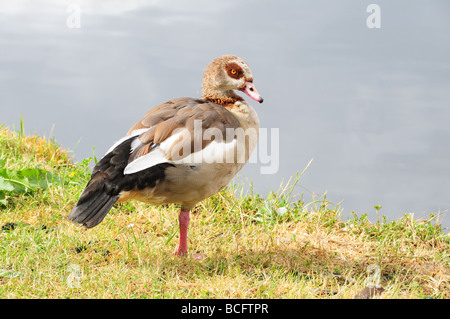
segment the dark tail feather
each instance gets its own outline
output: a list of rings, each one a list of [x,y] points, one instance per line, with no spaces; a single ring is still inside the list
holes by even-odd
[[[103,189],[99,189],[92,185],[88,185],[84,191],[75,207],[72,210],[68,217],[68,219],[74,222],[82,224],[87,228],[91,228],[95,226],[100,223],[118,199],[120,195],[108,195]],[[89,186],[97,189],[92,190]]]

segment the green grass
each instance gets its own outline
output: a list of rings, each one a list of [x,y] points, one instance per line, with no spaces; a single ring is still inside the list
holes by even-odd
[[[308,201],[293,195],[292,191],[301,174],[275,192],[264,198],[254,193],[244,194],[241,187],[233,185],[199,204],[192,215],[189,231],[190,256],[182,258],[171,255],[178,242],[177,206],[156,207],[137,202],[128,202],[116,205],[101,224],[88,231],[67,221],[67,216],[91,175],[88,166],[90,159],[74,164],[68,153],[51,140],[25,135],[22,127],[18,133],[0,127],[0,169],[4,169],[0,192],[4,194],[0,209],[0,298],[353,298],[370,283],[368,269],[372,265],[379,270],[375,278],[384,289],[376,298],[450,298],[450,239],[437,222],[438,215],[416,221],[410,213],[397,220],[389,221],[382,215],[377,223],[371,223],[365,214],[343,220],[339,206],[331,203],[324,197]],[[14,176],[25,185],[18,186],[10,179],[8,187],[6,179]],[[36,172],[28,175],[23,172]]]

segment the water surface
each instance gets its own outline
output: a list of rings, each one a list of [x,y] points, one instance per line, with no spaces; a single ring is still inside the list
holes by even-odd
[[[370,29],[366,25],[368,1],[203,1],[199,0],[187,1],[67,1],[45,0],[36,1],[2,0],[0,7],[0,123],[17,126],[22,113],[28,132],[52,136],[65,147],[73,149],[76,161],[95,154],[99,157],[149,109],[173,97],[199,96],[203,69],[213,57],[231,53],[244,58],[252,68],[256,86],[266,101],[261,105],[252,101],[259,114],[262,128],[279,130],[279,143],[272,144],[272,150],[279,149],[279,167],[275,174],[261,174],[261,161],[248,164],[241,173],[242,180],[251,179],[257,192],[265,194],[313,161],[296,188],[306,199],[327,192],[327,199],[335,203],[342,202],[343,215],[368,213],[371,220],[375,218],[374,205],[383,205],[381,212],[392,219],[411,212],[418,218],[450,209],[450,60],[450,1],[376,1],[381,9],[381,28]],[[71,4],[80,7],[80,28],[70,28]],[[450,218],[445,214],[440,218],[448,228]]]

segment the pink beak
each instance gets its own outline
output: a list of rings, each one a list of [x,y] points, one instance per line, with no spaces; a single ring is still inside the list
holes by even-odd
[[[261,103],[263,102],[263,99],[258,92],[253,82],[246,81],[245,84],[245,86],[240,89],[243,92],[249,96],[249,97],[258,102]]]

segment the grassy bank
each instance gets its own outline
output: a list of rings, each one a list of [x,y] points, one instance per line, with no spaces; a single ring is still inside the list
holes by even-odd
[[[238,186],[231,186],[199,204],[192,215],[189,233],[190,257],[182,258],[170,255],[177,246],[177,206],[155,207],[136,202],[129,202],[115,206],[102,223],[88,231],[67,221],[67,216],[89,178],[88,160],[73,164],[68,153],[53,142],[42,138],[0,128],[0,298],[345,298],[368,297],[362,293],[368,284],[375,283],[382,287],[372,298],[450,298],[450,238],[431,215],[428,220],[414,220],[412,214],[388,223],[381,215],[379,223],[370,223],[365,215],[343,220],[340,216],[340,209],[323,198],[311,202],[291,197],[292,187],[287,186],[266,198],[253,194],[242,194]]]

